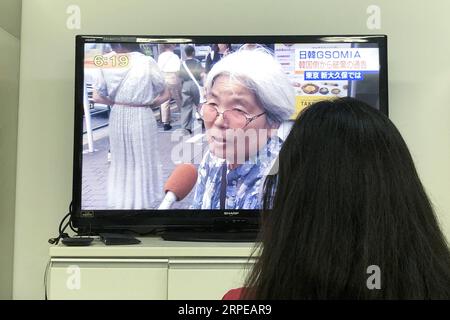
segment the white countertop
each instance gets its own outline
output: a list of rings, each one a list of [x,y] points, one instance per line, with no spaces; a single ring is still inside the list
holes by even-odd
[[[51,246],[49,250],[50,257],[54,258],[95,257],[105,258],[110,257],[118,258],[122,257],[126,258],[169,257],[187,257],[191,258],[196,257],[225,257],[248,258],[251,254],[255,245],[254,243],[208,242],[189,242],[165,241],[158,237],[137,237],[142,243],[135,245],[113,245],[107,246],[99,240],[94,240],[90,246],[79,247],[73,246],[66,246],[61,243],[56,246]]]

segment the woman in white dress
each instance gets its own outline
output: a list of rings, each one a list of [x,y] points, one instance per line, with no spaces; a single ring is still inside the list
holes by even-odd
[[[157,149],[157,124],[151,106],[160,104],[168,99],[169,95],[165,85],[165,80],[154,59],[141,53],[139,44],[117,43],[110,44],[113,50],[104,60],[108,63],[108,67],[99,68],[97,74],[97,80],[94,86],[94,101],[112,106],[109,122],[109,131],[111,159],[108,182],[108,208],[113,209],[148,209],[156,207],[162,192],[162,177],[161,166]]]

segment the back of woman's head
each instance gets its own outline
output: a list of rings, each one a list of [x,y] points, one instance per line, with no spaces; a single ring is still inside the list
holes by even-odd
[[[350,98],[319,102],[304,110],[297,119],[279,154],[279,169],[277,175],[268,177],[265,184],[264,207],[262,226],[262,254],[246,284],[252,288],[252,298],[294,299],[357,299],[450,298],[450,253],[418,176],[407,147],[399,132],[388,118],[378,111],[364,103]],[[372,278],[376,280],[379,275],[381,289],[371,289]],[[369,266],[379,267],[380,275],[370,272]]]

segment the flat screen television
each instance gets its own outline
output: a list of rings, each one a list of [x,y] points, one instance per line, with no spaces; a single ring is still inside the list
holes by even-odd
[[[387,37],[383,35],[283,36],[146,36],[81,35],[76,37],[75,104],[72,224],[81,233],[118,232],[181,232],[186,238],[240,241],[258,230],[261,206],[260,193],[264,175],[272,173],[277,153],[288,133],[291,124],[302,109],[316,101],[347,96],[357,97],[388,115],[387,57]],[[275,123],[268,139],[252,140],[246,136],[241,162],[219,151],[237,140],[221,134],[227,130],[242,129],[241,133],[251,127],[257,131],[262,128],[254,123]],[[276,81],[262,79],[269,69],[285,78],[275,83],[281,91],[293,93],[290,115],[266,104],[279,93],[262,99],[260,95],[269,95],[259,81]],[[242,65],[242,54],[251,56],[255,51],[264,56],[263,60],[254,59]],[[256,70],[260,80],[247,79],[245,73],[258,63]],[[262,114],[252,107],[252,103],[263,108]],[[233,87],[237,83],[245,90]]]

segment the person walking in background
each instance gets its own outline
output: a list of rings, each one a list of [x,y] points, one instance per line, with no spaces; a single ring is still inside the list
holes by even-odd
[[[111,159],[109,170],[108,185],[108,208],[113,209],[149,209],[155,206],[155,201],[160,200],[162,185],[162,175],[157,147],[157,124],[151,107],[159,105],[169,99],[169,93],[165,86],[164,76],[159,69],[154,59],[141,53],[140,45],[132,43],[111,43],[113,52],[109,53],[109,57],[118,56],[116,61],[128,61],[119,67],[96,69],[93,97],[94,101],[112,106],[109,122],[109,132]],[[122,58],[126,56],[126,60]]]
[[[183,63],[180,72],[180,79],[182,82],[182,94],[181,117],[181,128],[192,134],[193,113],[200,101],[200,97],[199,86],[202,82],[202,78],[205,74],[200,61],[195,58],[195,49],[192,45],[187,45],[184,50],[186,55],[186,59]]]
[[[231,48],[231,44],[213,44],[212,49],[212,50],[207,56],[205,65],[205,69],[206,73],[209,73],[213,66],[225,56],[231,53],[232,52]]]
[[[182,101],[181,98],[181,86],[178,74],[180,70],[181,62],[180,58],[173,52],[176,45],[170,44],[162,44],[161,47],[162,53],[158,57],[158,65],[160,69],[164,74],[165,79],[170,95],[170,99],[174,99],[178,108],[181,108]],[[161,120],[164,126],[165,131],[172,129],[171,122],[171,114],[170,105],[171,101],[169,100],[161,105]]]

